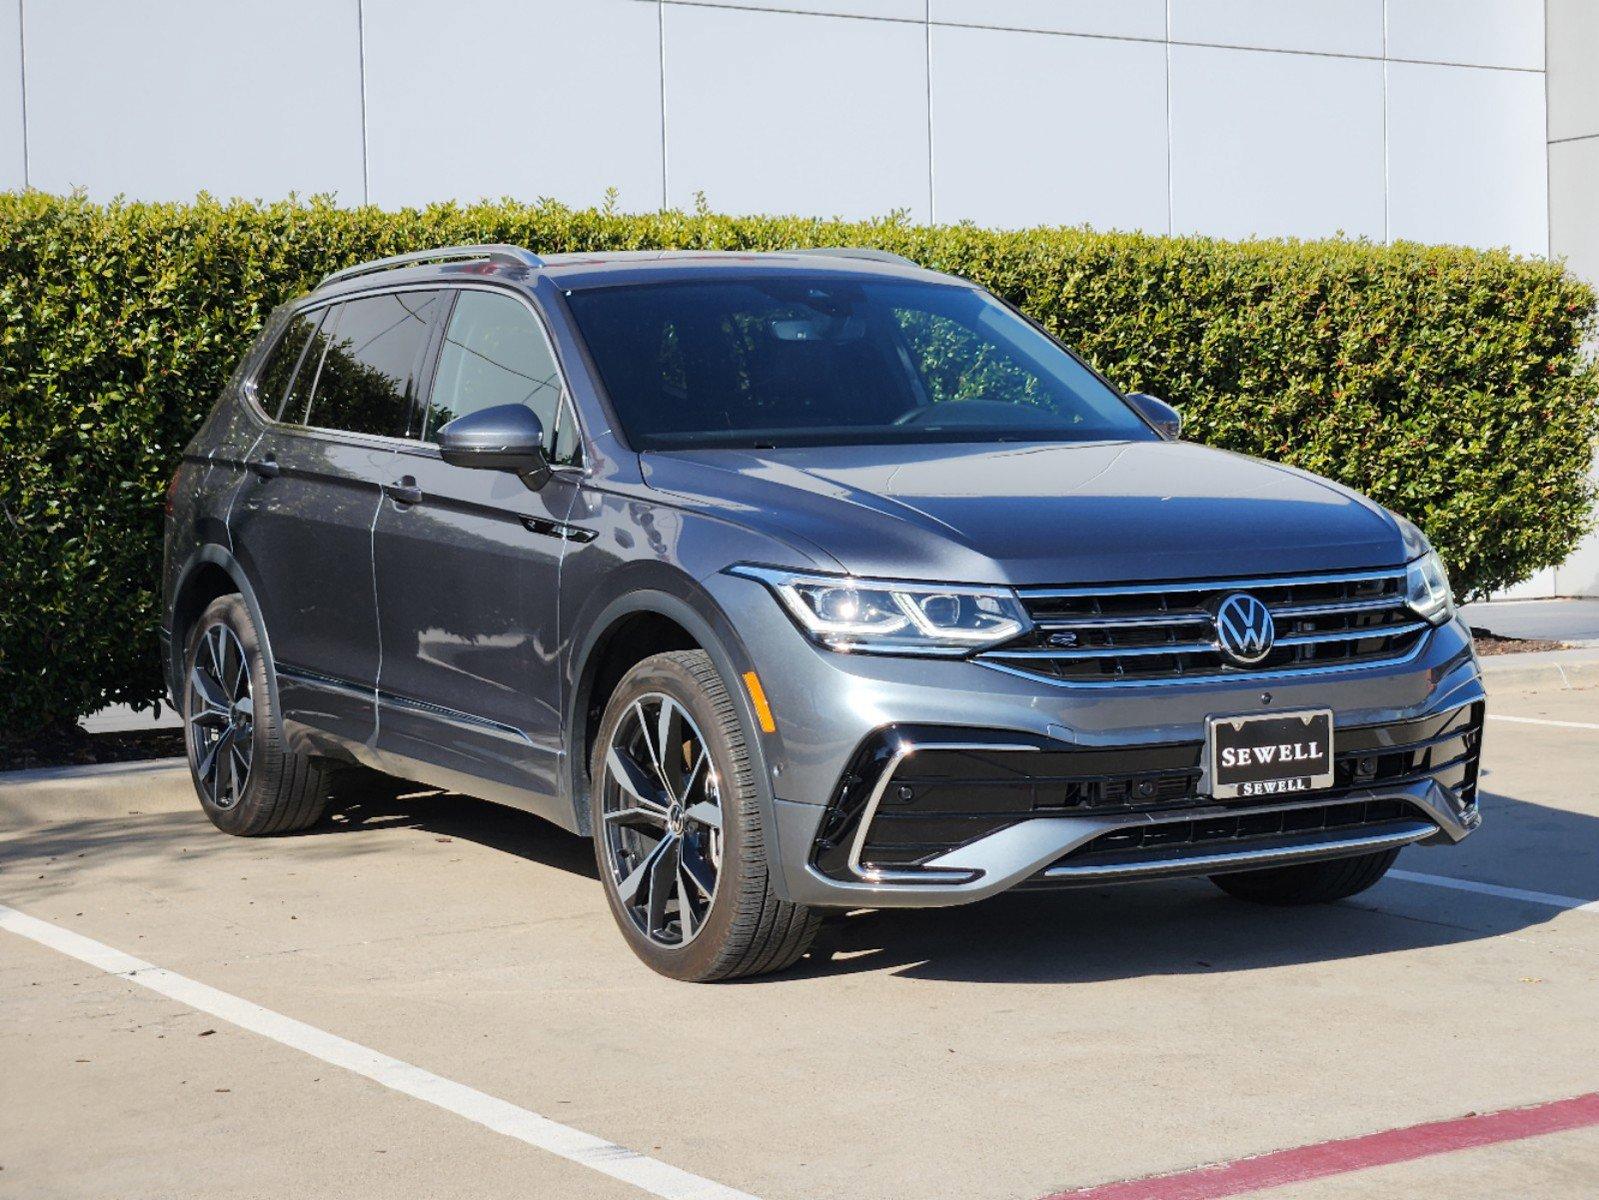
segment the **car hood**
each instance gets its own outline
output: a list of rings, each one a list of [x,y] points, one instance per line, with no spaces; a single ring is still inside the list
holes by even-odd
[[[1143,441],[1000,446],[930,445],[651,452],[641,455],[645,478],[652,487],[830,557],[851,574],[909,579],[1037,585],[1216,577],[1394,566],[1414,551],[1397,521],[1380,506],[1339,485],[1293,468],[1188,443]]]

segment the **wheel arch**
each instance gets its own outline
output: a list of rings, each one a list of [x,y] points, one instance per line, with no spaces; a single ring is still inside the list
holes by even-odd
[[[588,761],[602,710],[613,686],[631,665],[654,653],[694,647],[705,651],[720,674],[750,735],[749,743],[766,835],[775,842],[775,816],[768,757],[770,734],[763,734],[742,676],[752,669],[751,659],[735,629],[708,592],[684,574],[662,570],[628,580],[632,584],[607,602],[594,604],[575,643],[565,717],[566,783],[578,832],[590,833]]]
[[[274,711],[278,711],[278,687],[269,633],[253,588],[243,567],[226,548],[209,542],[194,552],[179,574],[169,617],[171,641],[165,675],[173,701],[180,705],[187,642],[194,623],[213,600],[222,595],[237,594],[243,599],[255,627],[263,658],[271,703]]]

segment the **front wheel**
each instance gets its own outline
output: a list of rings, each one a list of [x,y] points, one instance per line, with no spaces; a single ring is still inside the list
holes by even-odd
[[[700,650],[658,654],[639,663],[623,677],[607,704],[591,760],[591,815],[598,867],[610,907],[631,949],[652,969],[676,979],[703,982],[776,971],[791,965],[809,948],[821,916],[812,909],[780,900],[773,892],[749,748],[736,708],[709,656]]]
[[[1293,906],[1332,902],[1352,896],[1375,885],[1392,866],[1399,853],[1397,849],[1347,858],[1211,876],[1211,881],[1224,892],[1242,899],[1277,906]]]

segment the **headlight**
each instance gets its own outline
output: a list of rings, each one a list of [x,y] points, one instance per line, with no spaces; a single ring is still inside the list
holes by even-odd
[[[1434,624],[1442,624],[1453,615],[1453,602],[1449,582],[1441,561],[1435,551],[1431,550],[1407,565],[1406,602],[1415,613]]]
[[[730,573],[759,580],[772,589],[804,632],[821,644],[835,650],[885,653],[953,655],[1007,641],[1025,631],[1031,624],[1018,598],[1009,589],[900,583],[839,576],[813,575],[739,564]]]

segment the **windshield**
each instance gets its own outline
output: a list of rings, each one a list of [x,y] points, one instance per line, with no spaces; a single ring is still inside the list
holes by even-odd
[[[827,276],[785,274],[766,278],[634,285],[575,292],[568,300],[630,443],[639,450],[725,446],[750,448],[875,443],[1155,440],[1157,435],[1087,367],[997,300],[974,288],[927,283],[843,281]]]

